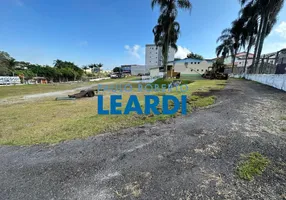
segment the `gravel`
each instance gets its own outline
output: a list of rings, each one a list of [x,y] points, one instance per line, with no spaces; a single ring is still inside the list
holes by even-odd
[[[38,199],[103,199],[222,199],[286,199],[286,133],[281,130],[286,126],[286,120],[282,120],[281,116],[286,116],[286,93],[254,82],[230,79],[225,89],[216,93],[217,99],[216,103],[208,108],[197,110],[188,116],[174,119],[166,123],[159,123],[126,129],[113,133],[108,133],[83,140],[73,140],[54,145],[39,145],[26,147],[6,146],[0,147],[0,199],[25,199],[29,200]],[[264,173],[250,182],[241,180],[236,176],[235,169],[240,160],[241,154],[246,154],[251,152],[258,152],[270,159],[271,163]]]

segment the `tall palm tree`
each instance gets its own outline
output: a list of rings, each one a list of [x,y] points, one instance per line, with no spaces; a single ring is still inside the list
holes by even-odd
[[[235,63],[236,55],[237,54],[239,49],[242,45],[241,44],[241,37],[243,37],[243,28],[245,21],[245,19],[244,18],[240,18],[232,22],[232,27],[229,29],[227,29],[223,30],[221,35],[217,40],[217,42],[221,41],[222,42],[227,41],[228,45],[230,42],[233,46],[232,63],[232,72],[234,71],[234,67]]]
[[[158,19],[157,24],[153,29],[154,39],[155,44],[158,46],[162,47],[162,50],[164,71],[167,72],[167,67],[169,47],[171,46],[173,48],[177,51],[177,47],[176,43],[179,37],[180,29],[180,25],[179,23],[175,21],[178,13],[178,8],[179,8],[187,10],[191,10],[192,6],[192,5],[189,0],[152,0],[151,4],[152,10],[157,4],[160,8],[160,15]]]
[[[83,68],[85,72],[86,75],[86,70],[90,67],[86,66],[83,66]]]
[[[220,57],[221,54],[222,58],[223,63],[225,59],[225,58],[230,55],[232,58],[233,60],[234,58],[234,52],[233,43],[232,39],[227,38],[225,39],[224,39],[220,45],[216,48],[216,51],[217,57]]]
[[[271,31],[273,27],[277,20],[277,16],[283,6],[284,0],[240,0],[241,4],[244,5],[250,5],[254,11],[254,15],[253,15],[257,21],[259,25],[259,27],[257,35],[253,60],[253,64],[255,71],[257,71],[263,47],[264,41],[267,36]]]

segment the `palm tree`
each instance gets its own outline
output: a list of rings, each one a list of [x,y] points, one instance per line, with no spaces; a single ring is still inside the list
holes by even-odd
[[[240,0],[241,4],[243,5],[252,6],[252,10],[253,9],[255,14],[253,15],[257,21],[259,25],[255,47],[254,55],[253,60],[254,69],[257,71],[263,47],[264,41],[267,36],[271,31],[273,27],[277,20],[277,16],[283,6],[284,0]]]
[[[222,56],[222,60],[224,63],[224,59],[228,56],[231,55],[232,59],[234,59],[234,52],[233,43],[232,39],[230,39],[226,38],[226,39],[222,41],[222,42],[216,49],[217,58],[218,56],[219,58],[221,54]]]
[[[94,64],[91,64],[87,66],[91,69],[92,75],[93,73],[93,68],[96,66]]]
[[[243,36],[243,31],[242,33],[245,21],[245,19],[244,18],[240,18],[232,22],[232,26],[231,29],[227,29],[223,30],[221,35],[217,40],[217,42],[221,41],[224,43],[225,40],[227,44],[231,44],[230,43],[233,45],[232,64],[232,74],[234,70],[234,69],[236,54],[237,54],[240,47],[243,47],[244,44],[244,42],[242,46],[241,39]]]
[[[189,10],[191,10],[192,5],[191,4],[189,0],[152,0],[151,6],[152,10],[157,4],[160,8],[160,15],[158,19],[157,24],[153,29],[154,39],[155,44],[158,46],[162,47],[163,63],[165,74],[167,71],[167,67],[169,47],[171,46],[173,48],[177,51],[177,47],[176,43],[179,37],[180,29],[180,25],[179,23],[175,21],[178,13],[178,8]]]
[[[84,66],[83,68],[85,72],[86,75],[86,70],[90,67],[86,66]]]

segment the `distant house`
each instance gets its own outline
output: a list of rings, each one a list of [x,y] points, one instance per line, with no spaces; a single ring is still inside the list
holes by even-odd
[[[171,73],[170,75],[168,74],[168,76],[173,76],[174,78],[174,75],[172,75],[172,72],[175,73],[180,73],[180,77],[200,76],[205,73],[208,69],[208,68],[212,66],[213,62],[212,60],[202,60],[189,58],[185,58],[187,59],[177,60],[172,63],[169,63],[168,66],[168,71],[171,71],[168,73]],[[169,66],[173,67],[171,68],[171,70]]]
[[[33,82],[34,80],[35,84],[47,84],[48,82],[46,78],[44,77],[33,77]]]

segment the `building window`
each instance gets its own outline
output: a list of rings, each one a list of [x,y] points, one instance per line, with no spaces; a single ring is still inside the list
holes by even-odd
[[[190,70],[193,71],[193,69]]]
[[[190,63],[193,64],[193,62]]]
[[[201,71],[204,72],[203,68]]]
[[[197,63],[200,64],[200,62]]]
[[[199,69],[196,70],[199,71]]]

